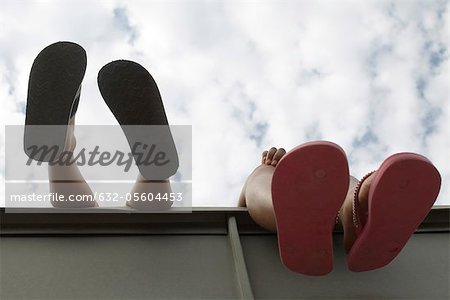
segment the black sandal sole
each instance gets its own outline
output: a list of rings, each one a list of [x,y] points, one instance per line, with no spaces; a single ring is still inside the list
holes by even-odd
[[[87,59],[85,50],[77,44],[70,42],[58,42],[44,48],[37,56],[32,66],[29,79],[25,126],[24,145],[25,153],[31,158],[40,161],[51,161],[58,158],[60,154],[64,151],[67,127],[70,119],[75,113],[78,107],[82,81],[86,71]],[[52,155],[45,155],[41,152],[37,154],[35,150],[41,147],[56,148],[56,153],[51,151]],[[58,126],[45,126],[47,125],[60,125]]]
[[[106,65],[99,71],[98,78],[98,83],[100,91],[106,103],[123,129],[140,172],[147,180],[164,180],[175,174],[179,166],[178,155],[169,126],[163,103],[156,82],[147,70],[139,64],[131,61],[123,60],[117,60]],[[150,165],[146,162],[139,159],[139,155],[148,150],[155,143],[158,149],[165,153],[165,158],[170,162],[163,166]],[[138,152],[134,150],[136,145],[148,145],[149,147],[145,150],[141,148]],[[151,127],[147,125],[164,125]],[[140,126],[127,126],[129,125],[142,125]]]

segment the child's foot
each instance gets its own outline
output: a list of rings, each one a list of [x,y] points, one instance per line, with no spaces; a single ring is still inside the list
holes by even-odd
[[[69,119],[75,115],[80,97],[81,85],[86,69],[87,59],[85,50],[80,46],[71,42],[58,42],[47,47],[39,53],[34,62],[30,73],[24,133],[24,149],[27,156],[38,161],[47,162],[57,160],[65,149],[65,145]],[[57,152],[51,151],[43,153],[35,149],[50,149],[56,145]]]
[[[255,169],[247,179],[245,182],[240,194],[238,202],[238,207],[247,207],[246,200],[246,196],[245,198],[246,193],[248,180],[255,172],[259,172],[262,169],[266,168],[271,170],[270,176],[273,174],[274,168],[286,153],[285,148],[277,148],[273,147],[268,150],[262,151],[261,161],[261,165],[255,168]],[[273,226],[273,227],[267,229],[274,231],[277,229]]]
[[[98,85],[103,98],[121,126],[126,136],[137,166],[143,177],[148,180],[162,180],[169,178],[177,172],[179,164],[178,155],[168,122],[159,90],[155,81],[148,71],[142,66],[132,61],[118,60],[105,65],[98,73]],[[164,154],[163,164],[147,163],[142,161],[144,157],[154,156],[153,151],[155,146],[158,152]]]
[[[80,172],[76,163],[73,153],[76,147],[76,139],[74,134],[75,120],[74,115],[68,122],[64,151],[62,157],[57,161],[49,163],[49,171],[50,191],[65,196],[65,201],[52,201],[51,203],[53,207],[68,208],[74,208],[95,207],[99,206],[94,197],[92,191]],[[84,201],[71,201],[68,197],[83,197]]]
[[[126,206],[139,210],[156,211],[162,211],[169,210],[172,206],[174,202],[170,198],[171,193],[173,195],[169,179],[164,180],[154,181],[150,180],[146,180],[141,174],[139,174],[135,184],[130,194],[131,194],[132,198],[126,202]]]
[[[441,179],[438,171],[428,159],[420,155],[412,153],[400,153],[391,156],[385,160],[377,171],[364,177],[355,189],[354,198],[347,197],[342,213],[342,219],[345,232],[344,237],[345,247],[348,253],[347,260],[348,268],[352,271],[366,271],[380,268],[390,263],[400,252],[420,224],[427,215],[439,193]]]
[[[276,167],[273,175],[271,187],[273,206],[275,214],[279,248],[281,259],[284,265],[289,269],[296,272],[309,275],[324,275],[332,271],[333,265],[333,254],[332,235],[337,213],[342,204],[349,186],[349,175],[347,159],[343,150],[336,144],[324,141],[305,143],[293,149],[283,157]]]

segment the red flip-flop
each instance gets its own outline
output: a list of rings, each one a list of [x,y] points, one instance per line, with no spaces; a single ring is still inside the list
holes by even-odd
[[[353,205],[353,223],[356,229],[357,239],[351,248],[347,258],[348,268],[352,271],[358,272],[371,270],[383,267],[392,261],[399,253],[420,224],[428,214],[439,193],[441,181],[439,172],[428,159],[420,155],[412,153],[401,153],[389,156],[375,173],[369,189],[368,204],[368,212],[366,216],[360,212],[358,196],[360,188],[365,179],[369,177],[370,173],[360,181],[355,190]]]
[[[292,271],[308,275],[325,275],[333,269],[333,255],[332,234],[336,221],[337,213],[340,209],[347,193],[349,185],[349,174],[347,158],[343,150],[336,144],[324,141],[317,141],[301,145],[288,152],[279,162],[274,171],[271,188],[277,227],[279,250],[282,263]]]

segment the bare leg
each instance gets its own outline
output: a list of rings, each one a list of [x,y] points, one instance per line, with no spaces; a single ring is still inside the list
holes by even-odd
[[[55,207],[73,208],[90,207],[98,206],[98,205],[94,198],[92,191],[80,172],[76,163],[74,163],[67,165],[49,164],[48,169],[50,192],[60,195],[64,195],[65,201],[52,201],[51,204]],[[67,140],[65,150],[72,154],[76,146],[76,140],[74,136],[74,117],[70,121],[67,131]],[[70,196],[71,197],[83,198],[83,201],[68,201]]]
[[[140,173],[131,192],[132,201],[127,201],[126,205],[136,209],[155,210],[165,210],[169,209],[172,205],[174,201],[170,201],[170,196],[169,196],[172,192],[169,179],[156,181],[154,180],[146,180]],[[158,193],[160,196],[158,200]]]

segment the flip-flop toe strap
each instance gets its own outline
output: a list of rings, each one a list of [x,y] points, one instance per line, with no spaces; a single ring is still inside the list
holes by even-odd
[[[75,114],[77,111],[80,98],[81,92],[81,85],[80,85],[75,96],[75,98],[71,108],[70,114],[70,118],[72,118]]]

